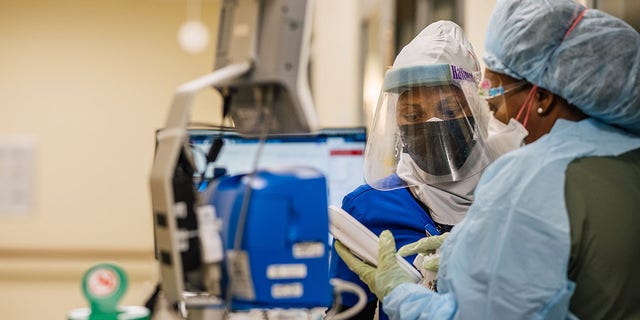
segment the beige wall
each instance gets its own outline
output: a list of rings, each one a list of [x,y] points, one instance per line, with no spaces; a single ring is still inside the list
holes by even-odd
[[[0,308],[3,319],[64,319],[69,310],[86,305],[80,293],[79,281],[84,271],[97,261],[116,261],[126,268],[133,282],[123,304],[141,304],[156,279],[156,268],[153,262],[153,239],[148,181],[154,147],[154,131],[164,124],[173,91],[180,84],[210,71],[213,65],[213,47],[196,56],[182,52],[176,43],[177,30],[186,17],[186,0],[0,0],[0,135],[33,136],[36,142],[34,210],[24,215],[0,211]],[[198,98],[195,120],[216,110],[217,97],[210,91]],[[202,10],[204,21],[212,29],[216,24],[219,1],[204,0]]]
[[[173,92],[178,85],[210,71],[213,65],[213,49],[211,45],[202,54],[191,55],[179,50],[176,38],[177,31],[186,14],[186,0],[0,0],[0,138],[8,135],[31,136],[36,141],[34,209],[24,215],[0,211],[0,308],[3,319],[63,319],[70,309],[86,306],[79,288],[81,275],[97,261],[114,261],[124,266],[133,281],[122,305],[141,305],[152,288],[158,274],[152,256],[153,240],[148,182],[154,147],[154,131],[164,125]],[[315,89],[334,96],[315,97],[322,126],[362,125],[362,110],[344,109],[360,98],[348,95],[356,86],[354,54],[345,55],[356,48],[358,5],[345,5],[340,1],[316,0],[320,14],[337,15],[334,20],[316,16],[319,26],[327,25],[327,31],[313,34],[323,41],[313,54],[320,70],[314,74]],[[493,0],[473,1],[465,11],[467,33],[481,55],[484,29]],[[219,109],[219,99],[212,90],[198,96],[193,121],[215,119]],[[214,39],[220,0],[203,0],[203,21],[211,28]],[[335,20],[345,24],[341,27],[336,25]],[[340,6],[344,11],[331,10]],[[325,88],[320,83],[334,85]]]
[[[490,14],[495,4],[495,0],[465,0],[464,15],[464,19],[465,33],[474,47],[483,69],[484,67],[484,63],[482,59],[484,52],[484,37]]]

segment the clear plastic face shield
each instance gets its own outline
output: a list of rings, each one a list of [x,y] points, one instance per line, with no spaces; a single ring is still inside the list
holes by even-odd
[[[472,75],[461,68],[447,64],[434,64],[434,65],[410,67],[389,71],[385,77],[382,94],[377,107],[365,152],[365,178],[368,184],[379,190],[387,190],[411,186],[452,182],[463,180],[482,171],[490,162],[490,156],[485,147],[484,140],[486,133],[486,113],[479,110],[482,105],[477,94],[477,86]]]

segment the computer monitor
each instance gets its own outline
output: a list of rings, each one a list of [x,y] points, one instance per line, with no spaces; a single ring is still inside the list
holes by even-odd
[[[324,129],[312,134],[304,134],[271,136],[265,140],[265,144],[257,168],[259,169],[292,165],[301,165],[314,167],[322,172],[327,180],[329,198],[327,203],[340,206],[345,195],[364,183],[363,166],[363,158],[366,141],[366,132],[363,126],[353,128],[336,128]],[[256,138],[246,138],[232,131],[208,129],[204,130],[189,130],[189,136],[198,175],[202,174],[205,179],[211,179],[214,175],[215,169],[225,168],[228,175],[245,174],[251,171],[257,153],[260,140]],[[207,167],[206,162],[206,156],[216,138],[222,138],[223,146],[215,162]]]

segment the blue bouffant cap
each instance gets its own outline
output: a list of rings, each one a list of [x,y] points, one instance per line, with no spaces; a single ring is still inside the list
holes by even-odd
[[[559,95],[588,115],[604,122],[624,128],[640,135],[640,34],[622,20],[597,10],[587,9],[572,0],[498,0],[489,22],[486,36],[484,61],[488,69],[530,82]]]

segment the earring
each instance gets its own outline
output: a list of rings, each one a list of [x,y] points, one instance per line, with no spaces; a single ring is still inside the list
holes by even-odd
[[[542,107],[538,107],[536,111],[537,111],[538,114],[542,114],[544,111]]]

